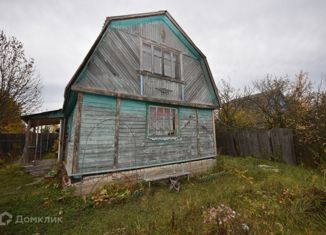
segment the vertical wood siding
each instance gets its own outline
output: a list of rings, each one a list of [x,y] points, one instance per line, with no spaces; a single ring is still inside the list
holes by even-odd
[[[67,120],[68,120],[67,127],[67,137],[66,156],[66,169],[69,176],[72,173],[73,157],[74,137],[75,129],[74,130],[75,122],[76,107],[74,107],[73,110]]]

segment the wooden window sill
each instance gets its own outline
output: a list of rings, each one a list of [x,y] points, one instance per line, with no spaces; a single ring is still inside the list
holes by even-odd
[[[163,141],[174,140],[176,140],[180,138],[177,136],[163,136],[159,137],[158,135],[157,137],[151,136],[146,137],[151,140],[159,140]]]

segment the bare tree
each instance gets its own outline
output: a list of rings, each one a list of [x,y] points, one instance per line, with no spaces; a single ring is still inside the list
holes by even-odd
[[[258,94],[247,97],[249,103],[253,104],[253,109],[257,110],[261,115],[268,128],[279,127],[286,127],[286,108],[287,104],[285,95],[288,93],[290,81],[287,77],[279,77],[268,75],[264,79],[257,81],[253,82],[252,89]]]
[[[0,83],[0,126],[4,125],[8,120],[8,118],[13,114],[12,110],[15,110],[15,114],[25,114],[30,113],[38,109],[41,104],[41,86],[39,76],[35,75],[34,63],[33,59],[26,58],[22,43],[14,37],[7,37],[4,31],[0,31]]]

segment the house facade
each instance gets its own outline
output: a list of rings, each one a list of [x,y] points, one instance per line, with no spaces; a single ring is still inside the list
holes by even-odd
[[[218,92],[205,57],[166,10],[152,13],[112,17],[108,17],[99,36],[65,89],[65,99],[62,112],[64,117],[61,123],[60,146],[60,158],[64,163],[68,176],[77,178],[92,175],[157,167],[214,159],[216,154],[213,110],[219,107]]]

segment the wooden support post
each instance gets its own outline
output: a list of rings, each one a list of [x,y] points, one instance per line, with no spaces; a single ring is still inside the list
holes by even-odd
[[[117,168],[118,167],[118,163],[119,147],[119,137],[120,119],[120,103],[121,101],[119,95],[116,99],[116,105],[115,122],[115,132],[114,149],[114,155],[113,168]]]
[[[34,166],[36,163],[37,154],[38,144],[38,136],[39,138],[38,134],[39,136],[38,130],[39,132],[39,121],[37,121],[37,125],[38,126],[34,127],[34,131],[36,130],[36,137],[35,144],[34,159]],[[37,128],[37,130],[35,129]]]
[[[140,75],[140,95],[143,96],[144,94],[144,76],[142,75]]]
[[[32,121],[28,120],[27,127],[25,133],[25,141],[23,153],[22,158],[22,163],[25,164],[28,162],[29,158],[29,151],[30,135],[31,122]]]
[[[43,143],[43,133],[42,135],[43,130],[43,126],[41,124],[40,129],[40,141],[39,150],[40,148],[39,158],[41,161],[42,157],[42,149],[43,145],[42,147]]]
[[[83,99],[83,93],[78,93],[77,101],[76,106],[76,111],[77,109],[75,123],[74,129],[75,127],[74,138],[73,150],[72,169],[72,173],[76,173],[78,170],[79,149],[80,135],[81,119],[81,115]]]
[[[60,124],[58,125],[60,125],[58,139],[58,152],[57,159],[58,163],[62,158],[61,157],[62,141],[62,136],[63,130],[62,132],[63,126],[63,122],[64,121],[60,120]]]
[[[216,134],[215,119],[214,110],[212,110],[212,117],[213,133],[214,148],[215,152],[214,150],[216,157],[218,153],[217,154],[217,149]]]
[[[61,153],[60,153],[61,155],[60,156],[61,160],[66,160],[66,150],[65,152],[66,144],[66,137],[67,125],[67,121],[65,117],[63,120],[62,134],[61,149]]]
[[[47,133],[46,144],[46,149],[45,149],[47,153],[49,150],[49,137],[50,131],[51,130],[47,129]]]
[[[200,145],[199,130],[199,119],[198,110],[196,110],[196,132],[197,148],[197,153],[199,158],[201,156],[200,149]]]

